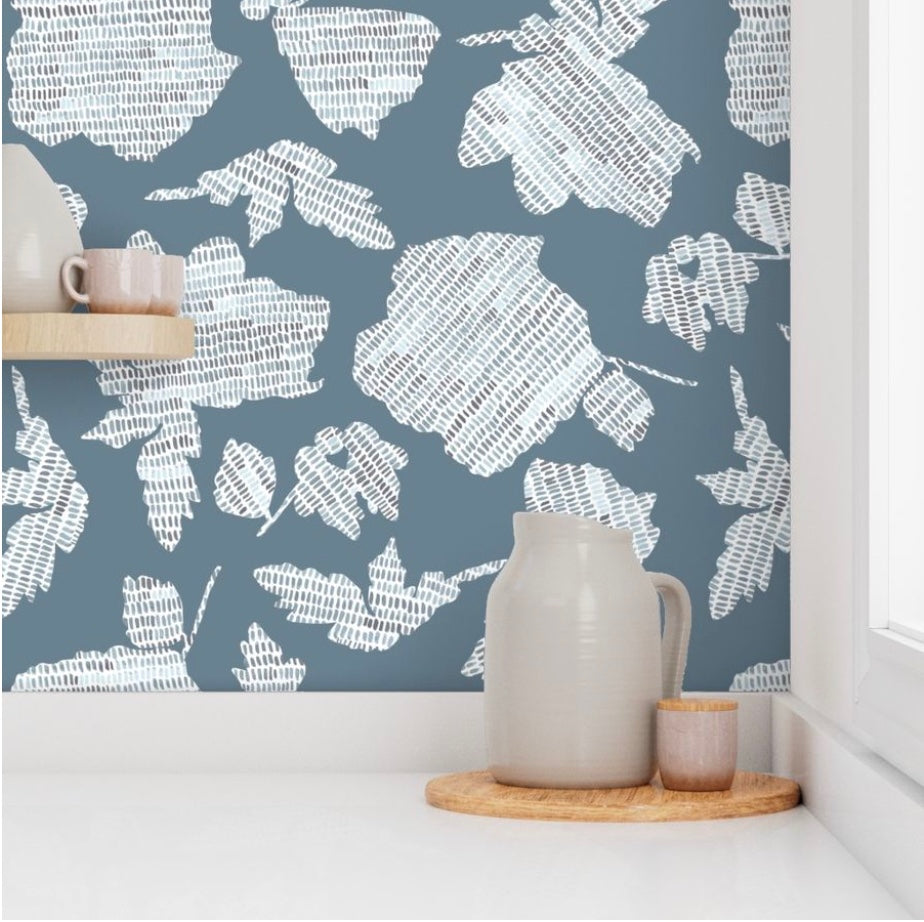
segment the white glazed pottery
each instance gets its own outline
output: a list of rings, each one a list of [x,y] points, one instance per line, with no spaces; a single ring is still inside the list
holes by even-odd
[[[81,253],[83,247],[78,229],[55,183],[25,146],[17,144],[3,144],[2,312],[66,312],[72,310],[73,302],[65,292],[61,282],[61,266],[68,257]]]
[[[499,783],[533,787],[568,788],[627,787],[647,784],[655,772],[655,711],[659,698],[679,696],[685,668],[691,617],[690,599],[682,583],[669,575],[645,573],[635,554],[630,531],[613,529],[583,517],[543,513],[514,514],[515,547],[488,595],[485,655],[486,734],[489,770]],[[660,627],[658,592],[664,596],[666,615],[663,642]]]

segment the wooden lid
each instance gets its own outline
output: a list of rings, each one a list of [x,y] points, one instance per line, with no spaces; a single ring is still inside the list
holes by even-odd
[[[731,699],[686,698],[659,699],[657,706],[659,710],[702,712],[725,711],[732,711],[738,709],[738,703]]]

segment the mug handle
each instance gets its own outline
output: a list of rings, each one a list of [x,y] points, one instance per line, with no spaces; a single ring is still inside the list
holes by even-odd
[[[61,281],[66,293],[70,297],[76,302],[83,304],[89,304],[89,296],[76,290],[71,282],[70,276],[72,268],[77,268],[85,273],[88,268],[88,263],[86,259],[81,256],[71,256],[66,259],[63,264],[61,270]]]
[[[662,692],[664,698],[675,698],[681,695],[683,678],[686,666],[692,614],[691,603],[687,589],[682,582],[669,574],[650,572],[649,576],[655,588],[663,598],[665,609],[665,627],[662,642]]]

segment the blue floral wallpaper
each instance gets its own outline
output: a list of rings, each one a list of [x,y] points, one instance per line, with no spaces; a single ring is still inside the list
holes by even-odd
[[[570,512],[629,530],[646,568],[673,573],[687,584],[695,606],[686,688],[755,690],[787,686],[789,637],[789,12],[786,0],[388,0],[321,7],[307,0],[96,0],[86,3],[16,0],[4,4],[4,142],[26,144],[62,190],[87,247],[131,246],[186,256],[185,313],[197,322],[195,358],[162,362],[3,363],[3,688],[7,690],[471,690],[481,688],[485,594],[512,546],[511,515],[521,509]]]

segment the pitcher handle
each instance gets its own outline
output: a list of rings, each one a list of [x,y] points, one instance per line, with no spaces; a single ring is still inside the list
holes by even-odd
[[[687,658],[692,613],[690,597],[684,584],[673,576],[663,573],[648,573],[652,583],[663,599],[665,608],[665,625],[662,643],[662,672],[663,698],[680,697]]]

